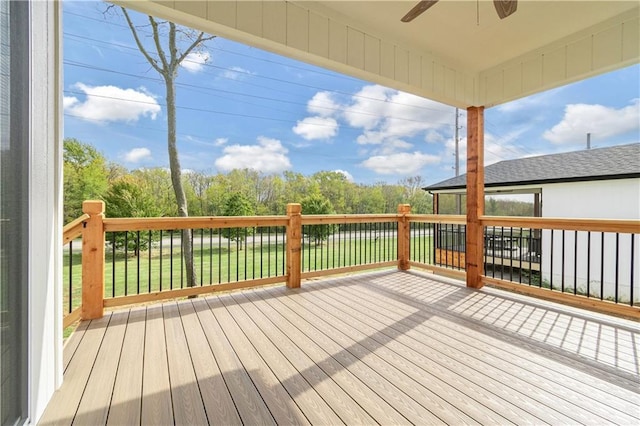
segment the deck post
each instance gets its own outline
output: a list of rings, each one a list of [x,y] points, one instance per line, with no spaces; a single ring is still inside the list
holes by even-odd
[[[398,219],[397,236],[398,268],[400,270],[410,270],[410,224],[408,216],[411,212],[411,206],[408,204],[399,204],[397,212],[400,217]]]
[[[467,287],[478,288],[482,287],[484,239],[483,230],[479,219],[484,213],[484,107],[468,107],[467,112],[467,184],[466,243],[466,281]]]
[[[287,288],[299,288],[301,284],[301,241],[302,235],[301,212],[301,204],[297,203],[288,203],[286,211],[289,221],[286,233],[287,239],[286,244]]]
[[[82,233],[82,299],[81,318],[85,320],[101,318],[104,313],[103,299],[104,295],[105,241],[105,237],[103,221],[105,209],[105,205],[103,201],[95,200],[83,201],[83,212],[91,216],[86,221]]]

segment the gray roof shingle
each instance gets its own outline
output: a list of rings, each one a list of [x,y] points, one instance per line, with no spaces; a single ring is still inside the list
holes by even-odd
[[[503,161],[485,167],[485,187],[526,185],[542,183],[551,183],[613,179],[640,177],[640,143],[554,154]],[[466,175],[457,176],[423,188],[428,191],[466,188]]]

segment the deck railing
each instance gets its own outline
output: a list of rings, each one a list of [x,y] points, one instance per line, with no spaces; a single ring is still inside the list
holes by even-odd
[[[479,219],[485,228],[500,227],[510,233],[529,236],[527,242],[520,245],[519,251],[513,260],[502,259],[500,267],[508,267],[510,262],[517,266],[517,279],[504,273],[499,276],[485,265],[485,272],[482,278],[484,283],[511,290],[522,291],[526,287],[526,293],[547,298],[551,293],[554,299],[588,307],[596,307],[640,318],[640,257],[638,251],[640,244],[640,220],[575,219],[555,218],[528,218],[484,216]],[[518,244],[519,238],[512,238]]]
[[[65,294],[66,326],[81,317],[86,319],[100,317],[104,308],[284,282],[289,287],[298,287],[304,278],[376,268],[396,267],[402,270],[417,267],[464,280],[466,265],[466,217],[457,215],[412,215],[409,205],[399,205],[397,214],[369,215],[301,215],[300,204],[289,204],[284,216],[156,218],[105,218],[103,202],[87,201],[84,206],[85,214],[64,228],[64,239],[69,254],[65,256]],[[527,218],[482,216],[480,220],[484,230],[483,283],[529,294],[640,318],[640,269],[638,251],[640,243],[640,221]],[[189,287],[182,251],[185,229],[191,234],[195,282]],[[78,237],[82,237],[82,252],[77,251]]]

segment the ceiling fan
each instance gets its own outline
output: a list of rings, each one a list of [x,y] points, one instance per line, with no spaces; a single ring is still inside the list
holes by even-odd
[[[517,0],[493,0],[496,11],[501,20],[517,11]],[[422,0],[408,12],[401,20],[403,22],[410,22],[438,2],[438,0]]]

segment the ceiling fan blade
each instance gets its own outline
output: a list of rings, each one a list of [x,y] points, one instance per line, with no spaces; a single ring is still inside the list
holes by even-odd
[[[507,17],[516,12],[517,8],[517,0],[494,0],[493,2],[497,13],[501,20]]]
[[[410,22],[425,11],[438,2],[438,0],[422,0],[408,12],[401,20],[403,22]]]

